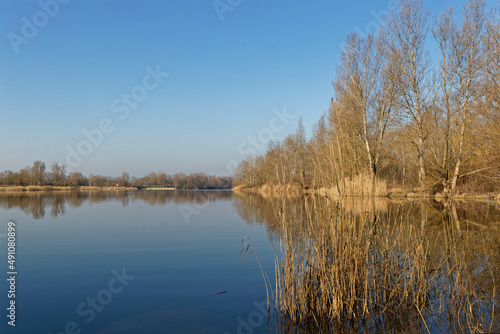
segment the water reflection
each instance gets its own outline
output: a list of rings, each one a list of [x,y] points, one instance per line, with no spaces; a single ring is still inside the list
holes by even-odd
[[[165,205],[169,203],[173,203],[179,205],[187,203],[198,206],[222,200],[231,200],[232,196],[232,191],[179,191],[137,191],[127,192],[119,191],[115,192],[109,191],[84,192],[22,193],[6,194],[4,193],[0,194],[0,206],[4,209],[11,209],[18,208],[27,214],[31,215],[36,219],[44,218],[46,214],[46,210],[50,210],[51,217],[55,218],[66,213],[67,207],[74,208],[80,207],[86,203],[92,204],[115,201],[121,202],[123,207],[129,206],[130,202],[138,201],[142,201],[152,205]]]
[[[274,236],[279,229],[278,218],[285,214],[289,220],[294,221],[306,220],[307,216],[304,206],[306,201],[312,206],[313,211],[318,210],[321,205],[326,203],[341,207],[354,215],[361,217],[368,216],[372,219],[377,218],[385,221],[394,213],[398,211],[405,213],[405,221],[409,224],[419,224],[421,229],[432,228],[440,226],[445,222],[453,223],[459,234],[462,229],[469,230],[483,230],[496,227],[500,224],[500,204],[494,202],[462,201],[445,200],[439,201],[431,199],[427,200],[396,200],[385,198],[367,198],[349,197],[339,201],[326,199],[322,196],[309,195],[306,199],[300,196],[282,197],[265,197],[257,193],[235,193],[234,197],[235,201],[234,205],[239,215],[251,225],[265,225]]]
[[[278,252],[283,251],[298,258],[312,260],[297,270],[276,278],[280,283],[292,282],[286,288],[295,289],[297,282],[311,284],[310,294],[303,295],[305,301],[325,300],[325,311],[333,310],[329,294],[316,298],[321,291],[312,289],[318,281],[327,286],[341,287],[343,282],[352,282],[355,289],[363,289],[365,281],[370,288],[367,298],[354,293],[349,305],[339,304],[339,309],[359,312],[361,322],[349,318],[355,313],[338,313],[345,327],[317,327],[317,323],[304,323],[299,327],[287,317],[277,318],[276,328],[282,333],[353,332],[403,331],[410,326],[426,332],[425,325],[433,332],[462,332],[482,316],[486,327],[475,329],[485,332],[499,330],[498,310],[500,306],[498,290],[500,278],[500,206],[492,203],[427,200],[423,201],[347,198],[340,201],[320,196],[265,197],[256,193],[241,194],[228,191],[158,191],[104,192],[89,192],[0,194],[0,207],[6,210],[19,209],[37,219],[46,216],[58,217],[77,207],[86,206],[84,214],[96,213],[91,204],[118,201],[123,206],[133,207],[135,202],[158,206],[170,204],[199,206],[219,201],[231,201],[235,211],[245,222],[242,227],[231,232],[240,222],[235,215],[228,215],[224,208],[232,213],[231,202],[205,212],[217,215],[206,218],[211,224],[200,224],[195,227],[179,224],[152,224],[156,219],[154,215],[142,218],[148,210],[111,211],[106,224],[93,224],[76,220],[72,228],[59,230],[57,222],[48,225],[26,224],[23,240],[34,249],[33,262],[38,263],[38,253],[51,260],[43,265],[64,262],[66,254],[72,254],[67,263],[74,263],[74,254],[81,254],[81,268],[92,271],[86,264],[106,261],[106,268],[122,262],[139,272],[150,265],[152,277],[143,301],[146,305],[154,301],[159,304],[147,312],[131,313],[125,318],[105,325],[108,332],[123,332],[135,324],[147,322],[161,332],[169,323],[181,328],[194,317],[206,324],[213,323],[216,312],[193,310],[182,314],[177,311],[177,299],[173,298],[179,286],[192,293],[194,287],[203,289],[205,284],[216,292],[235,284],[232,293],[248,293],[250,306],[253,296],[266,291],[257,265],[240,276],[222,271],[219,266],[231,266],[220,259],[239,257],[241,234],[247,230],[245,224],[265,227]],[[422,283],[425,289],[414,297],[424,301],[420,310],[426,322],[408,308],[394,304],[391,313],[377,317],[376,309],[359,303],[365,298],[376,299],[398,281],[400,285],[415,268],[414,273],[433,277],[433,284],[426,285],[426,279],[415,280],[415,286]],[[74,249],[74,252],[57,252],[60,261],[52,261],[53,253],[43,253],[57,248],[45,247],[45,240],[56,231],[64,236],[56,239],[60,249]],[[349,281],[350,260],[370,259],[356,262],[363,276]],[[253,268],[258,279],[251,289],[239,289]],[[269,247],[271,262],[267,272],[273,286],[274,252]],[[316,275],[309,263],[317,263],[329,274]],[[407,299],[410,306],[415,301],[399,293],[389,297],[398,302]],[[386,273],[373,264],[382,263],[397,263]],[[308,305],[289,295],[290,306]],[[241,304],[239,297],[223,309],[231,309]],[[171,300],[171,311],[161,311],[166,300]],[[476,314],[466,313],[463,305],[470,305]],[[495,315],[490,329],[488,315],[493,314],[492,307]],[[266,238],[264,229],[253,229],[261,232],[263,244]],[[337,277],[339,284],[331,285],[330,277]],[[173,287],[171,292],[164,289],[165,282]],[[413,251],[415,246],[425,247],[425,251]],[[235,239],[237,248],[226,247]],[[261,248],[256,250],[261,258],[265,258]],[[79,238],[86,230],[91,237]],[[342,266],[333,267],[340,260],[344,261]],[[158,270],[163,262],[164,270],[160,275]],[[98,225],[99,236],[93,235]],[[317,249],[316,253],[306,253],[312,249]],[[34,238],[27,239],[31,230]],[[47,272],[58,272],[53,267]],[[144,258],[150,261],[144,267]],[[496,286],[496,295],[490,295]],[[92,248],[90,254],[84,250]],[[85,259],[94,255],[91,261]],[[361,244],[367,247],[354,247]]]
[[[276,277],[278,289],[277,308],[281,313],[276,325],[280,332],[287,333],[400,331],[406,328],[418,328],[423,331],[439,332],[498,331],[500,326],[498,283],[500,279],[500,209],[497,203],[423,200],[419,201],[355,198],[336,200],[314,195],[303,197],[265,197],[259,194],[235,194],[235,209],[250,224],[265,225],[277,251]]]

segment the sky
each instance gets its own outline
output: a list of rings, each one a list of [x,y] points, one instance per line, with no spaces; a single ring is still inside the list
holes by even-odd
[[[170,174],[200,172],[222,175],[230,174],[235,164],[250,154],[263,154],[269,139],[280,140],[294,131],[301,116],[309,137],[313,125],[328,108],[333,93],[332,82],[346,35],[352,32],[365,34],[378,28],[380,17],[395,2],[383,0],[343,1],[188,0],[43,0],[38,1],[2,0],[0,7],[0,169],[17,171],[39,160],[64,164],[72,171],[118,177],[124,171],[139,177],[154,171],[162,171]],[[435,15],[450,5],[461,7],[460,1],[426,1],[426,5]]]

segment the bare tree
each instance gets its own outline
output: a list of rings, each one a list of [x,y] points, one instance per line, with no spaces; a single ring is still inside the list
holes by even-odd
[[[61,186],[65,184],[66,182],[66,169],[65,165],[61,165],[60,166],[58,162],[53,162],[51,166],[50,178],[54,186]]]
[[[158,172],[157,175],[157,182],[160,187],[165,187],[167,185],[168,179],[168,175],[166,173],[162,172]]]
[[[45,172],[46,167],[44,162],[40,161],[35,161],[32,166],[30,170],[31,177],[33,186],[34,185],[43,185],[46,177]]]
[[[307,158],[306,145],[307,141],[304,127],[302,117],[300,117],[298,121],[296,132],[292,137],[292,141],[295,164],[295,180],[300,183],[301,188],[306,186],[306,162]],[[259,161],[259,157],[257,157],[257,161]]]
[[[440,91],[442,95],[441,104],[444,111],[444,153],[442,158],[441,171],[445,193],[454,193],[464,157],[465,145],[465,140],[477,111],[477,101],[482,97],[481,92],[482,79],[484,75],[485,61],[484,44],[487,31],[487,17],[485,11],[486,6],[483,0],[468,0],[464,6],[460,28],[455,25],[452,15],[454,10],[449,9],[442,14],[433,31],[436,40],[439,44],[441,53],[441,80]]]
[[[93,185],[94,187],[95,178],[96,177],[92,174],[89,174],[88,179],[88,185],[92,187]]]
[[[121,186],[126,187],[128,187],[130,183],[130,177],[128,172],[123,172],[121,177],[120,180]]]
[[[176,173],[173,177],[174,188],[181,189],[186,187],[186,175],[183,173]]]
[[[426,174],[425,165],[426,148],[425,147],[426,133],[424,113],[432,101],[432,84],[431,59],[425,48],[428,31],[429,12],[424,7],[422,0],[401,0],[398,7],[389,14],[384,31],[384,42],[386,55],[394,65],[394,73],[398,96],[397,107],[405,114],[408,121],[408,128],[413,132],[414,144],[418,153],[419,176],[419,184],[422,191],[426,187],[425,178]]]
[[[335,114],[331,118],[337,120],[332,122],[336,135],[343,135],[342,139],[343,143],[349,143],[343,151],[351,156],[360,157],[352,161],[359,161],[359,168],[363,169],[367,166],[374,186],[384,143],[385,135],[391,119],[395,96],[395,89],[392,64],[384,58],[381,48],[381,43],[372,35],[362,38],[355,34],[351,34],[346,38],[345,50],[342,54],[341,63],[337,68],[337,76],[334,82],[335,98],[331,111]]]
[[[78,172],[73,172],[69,174],[68,179],[68,185],[76,187],[79,186],[83,186],[87,185],[87,180],[82,173]],[[95,181],[97,180],[94,180],[94,183],[100,183]],[[94,178],[98,178],[98,176],[94,176]]]
[[[3,174],[4,174],[3,184],[8,185],[15,185],[15,173],[10,170],[6,170]]]
[[[354,145],[358,144],[357,141],[362,145],[365,151],[370,173],[374,178],[375,172],[373,157],[374,155],[369,130],[369,119],[370,109],[373,104],[374,93],[381,67],[381,57],[377,52],[375,39],[371,34],[365,38],[361,38],[358,34],[354,33],[347,37],[345,45],[345,50],[342,54],[341,59],[341,63],[337,68],[337,78],[334,82],[335,94],[337,103],[342,104],[344,107],[332,109],[338,113],[337,117],[342,117],[346,126],[345,130],[349,127],[355,137],[354,141]]]
[[[490,109],[496,113],[500,113],[500,17],[500,8],[495,11],[496,16],[494,19],[493,15],[489,16],[487,35],[485,46],[486,54],[486,63],[485,70],[486,74],[485,79],[485,86],[484,93],[487,99],[487,103]]]
[[[146,184],[150,186],[156,186],[157,184],[157,174],[154,172],[153,172],[149,174],[145,177],[146,181]]]

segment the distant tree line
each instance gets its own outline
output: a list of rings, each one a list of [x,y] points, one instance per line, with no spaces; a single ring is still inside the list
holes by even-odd
[[[56,162],[52,163],[48,171],[45,163],[41,161],[35,161],[31,167],[27,167],[17,172],[7,170],[0,173],[0,185],[7,186],[43,186],[47,185],[56,186],[91,186],[102,187],[109,186],[132,187],[170,187],[178,189],[231,189],[232,185],[232,177],[219,177],[202,173],[197,173],[186,175],[182,173],[178,173],[172,176],[162,172],[152,173],[140,178],[130,176],[128,172],[123,172],[121,176],[117,177],[109,177],[98,175],[90,174],[86,176],[79,172],[72,172],[68,174],[65,166]]]
[[[333,80],[334,96],[331,101],[329,112],[323,116],[315,126],[311,140],[306,140],[304,128],[300,122],[296,133],[288,136],[281,142],[271,142],[265,155],[256,157],[252,156],[241,162],[236,171],[234,184],[244,187],[278,186],[282,187],[295,186],[307,188],[332,188],[344,193],[355,192],[354,185],[375,192],[379,185],[419,192],[453,194],[459,189],[466,192],[491,192],[500,190],[500,35],[499,8],[489,8],[483,0],[468,0],[463,7],[458,20],[452,7],[433,17],[420,0],[402,0],[385,18],[378,33],[363,36],[353,33],[348,36]]]

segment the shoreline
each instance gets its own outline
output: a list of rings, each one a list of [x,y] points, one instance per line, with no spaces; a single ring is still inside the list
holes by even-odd
[[[451,196],[445,196],[441,194],[432,194],[408,192],[404,192],[399,189],[389,190],[385,194],[369,195],[356,195],[344,194],[339,196],[335,188],[305,189],[297,186],[277,187],[266,186],[262,187],[257,187],[245,188],[238,186],[228,190],[234,191],[236,193],[258,193],[265,196],[289,195],[287,196],[310,194],[316,194],[324,196],[330,196],[334,198],[351,197],[402,199],[434,199],[440,201],[448,199],[459,200],[468,200],[495,201],[500,202],[500,194],[488,193],[481,193],[473,194],[461,193]],[[119,191],[136,191],[140,190],[155,191],[167,190],[172,191],[177,189],[168,187],[160,188],[124,187],[116,186],[104,186],[102,187],[90,186],[0,186],[0,194],[4,193],[39,193],[62,192]]]
[[[103,191],[133,191],[140,190],[136,187],[128,187],[106,186],[103,187],[89,186],[33,186],[2,186],[0,189],[0,193],[26,193],[49,192],[72,192]]]
[[[336,198],[356,197],[363,198],[377,198],[400,199],[406,199],[410,200],[415,199],[432,199],[440,201],[448,199],[455,200],[495,201],[500,202],[500,194],[490,193],[481,193],[473,194],[461,193],[451,196],[446,196],[440,193],[434,194],[408,192],[404,192],[398,189],[391,191],[390,190],[383,194],[371,195],[343,194],[340,196],[335,188],[305,189],[297,186],[279,187],[271,187],[266,185],[262,187],[257,187],[245,188],[238,186],[234,187],[232,191],[243,193],[247,192],[254,193],[258,193],[264,196],[271,196],[316,194],[328,197],[329,196]]]
[[[195,190],[212,191],[232,191],[232,189],[178,189],[171,187],[153,187],[149,188],[141,187],[131,187],[109,186],[99,187],[95,186],[25,186],[0,186],[0,194],[15,193],[40,193],[63,192],[79,192],[102,191],[168,191],[174,191],[178,190],[191,191]]]

